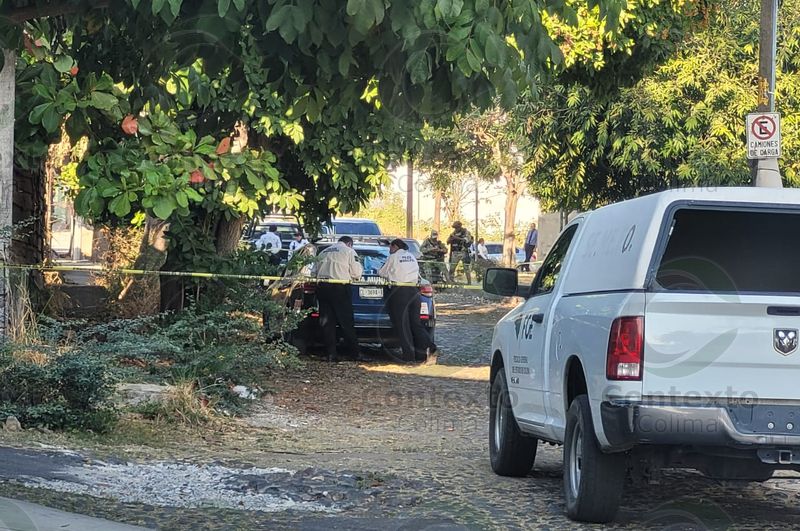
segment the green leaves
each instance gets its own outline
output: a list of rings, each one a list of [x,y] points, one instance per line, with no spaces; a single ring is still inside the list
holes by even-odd
[[[220,18],[224,18],[227,14],[231,4],[231,0],[217,0],[218,13]]]
[[[265,27],[267,31],[273,31],[282,26],[287,20],[291,24],[291,19],[293,6],[289,5],[284,5],[275,9],[274,7],[265,23]]]
[[[364,34],[373,27],[382,24],[385,14],[384,0],[348,0],[346,7],[346,11],[347,15],[353,18],[354,26],[359,33]]]
[[[463,7],[463,0],[437,0],[435,5],[434,12],[437,19],[448,21],[454,19],[460,15]]]
[[[356,15],[363,10],[366,2],[366,0],[348,0],[346,6],[346,11],[347,15],[352,16]]]
[[[49,104],[44,110],[41,117],[41,123],[42,125],[48,133],[55,133],[60,127],[62,116],[58,113],[54,104]]]
[[[118,99],[113,95],[105,92],[93,91],[90,96],[90,104],[95,108],[108,111],[114,108],[118,103]]]
[[[431,74],[431,64],[429,54],[424,50],[419,50],[411,55],[407,61],[406,66],[413,84],[422,84],[430,78]]]
[[[108,210],[116,216],[121,218],[125,217],[130,213],[131,209],[131,205],[129,200],[127,194],[121,194],[116,197],[109,202],[108,206]]]
[[[176,17],[179,15],[181,6],[183,1],[184,0],[169,0],[169,4],[170,10],[173,16]]]
[[[165,0],[152,0],[152,14],[155,15],[159,15],[165,4]]]
[[[53,63],[54,66],[59,73],[65,73],[69,72],[74,65],[73,58],[66,55],[59,55]]]
[[[162,197],[155,198],[153,209],[154,214],[159,218],[166,221],[172,214],[178,206],[175,198],[171,197]]]

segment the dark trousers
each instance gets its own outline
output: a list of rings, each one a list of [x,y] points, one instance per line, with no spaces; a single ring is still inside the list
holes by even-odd
[[[337,337],[336,332],[337,324],[339,327],[349,354],[355,357],[359,354],[358,342],[355,330],[351,288],[350,284],[327,284],[323,282],[318,285],[316,291],[319,308],[319,315],[326,352],[329,358],[333,358],[336,354]]]
[[[421,299],[418,288],[410,286],[395,286],[390,289],[386,305],[389,314],[400,343],[404,357],[408,361],[415,360],[425,360],[428,348],[434,346],[426,329],[420,320]]]
[[[535,251],[536,247],[535,245],[525,244],[524,248],[525,252],[525,261],[526,263],[522,270],[526,271],[530,271],[530,263],[533,255]]]

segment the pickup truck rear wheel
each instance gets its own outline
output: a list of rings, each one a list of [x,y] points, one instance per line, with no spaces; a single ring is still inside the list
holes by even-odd
[[[534,438],[524,436],[518,426],[513,414],[510,397],[503,369],[497,372],[492,384],[490,398],[490,457],[492,469],[499,475],[505,476],[520,477],[527,475],[532,468],[535,458],[538,440]]]
[[[602,452],[595,435],[589,401],[586,395],[579,395],[572,403],[568,411],[564,449],[564,487],[568,517],[572,519],[585,522],[604,523],[611,521],[615,517],[621,500],[626,469],[626,463],[624,454],[608,454]]]

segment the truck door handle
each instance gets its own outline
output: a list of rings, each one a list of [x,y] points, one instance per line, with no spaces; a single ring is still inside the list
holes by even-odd
[[[531,315],[531,319],[535,322],[540,324],[542,323],[544,318],[544,314],[542,313],[536,313],[538,314],[533,314]]]
[[[768,315],[783,316],[795,316],[800,315],[800,307],[796,306],[768,306],[767,311]]]

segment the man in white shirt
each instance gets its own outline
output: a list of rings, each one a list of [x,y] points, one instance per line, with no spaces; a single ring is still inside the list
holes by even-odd
[[[473,253],[475,256],[475,265],[476,275],[479,282],[482,281],[485,272],[488,268],[496,266],[495,262],[490,259],[484,238],[480,238],[477,243],[473,247]]]
[[[282,244],[280,237],[277,233],[277,225],[270,225],[268,232],[264,233],[255,243],[256,250],[264,251],[270,254],[270,261],[273,265],[277,265],[280,261],[279,254],[281,250]]]
[[[303,232],[297,231],[294,235],[294,239],[290,242],[288,252],[288,259],[290,260],[296,251],[302,248],[309,243],[303,236]]]
[[[470,248],[470,252],[475,259],[480,258],[484,260],[490,260],[488,254],[488,250],[485,244],[485,238],[480,238],[477,242],[473,243]]]
[[[399,340],[405,361],[425,361],[430,356],[434,355],[437,349],[420,319],[421,300],[418,286],[419,278],[419,267],[416,259],[413,254],[409,252],[407,244],[402,239],[394,239],[390,245],[390,257],[381,269],[379,275],[393,283],[414,284],[406,286],[390,286],[386,307]]]
[[[356,359],[361,359],[354,323],[351,282],[362,278],[363,268],[353,247],[353,239],[343,235],[338,242],[320,252],[312,272],[320,281],[315,290],[319,307],[319,315],[328,361],[334,361],[336,357],[336,327],[340,328],[348,350]],[[341,281],[336,283],[329,283],[324,280]]]

